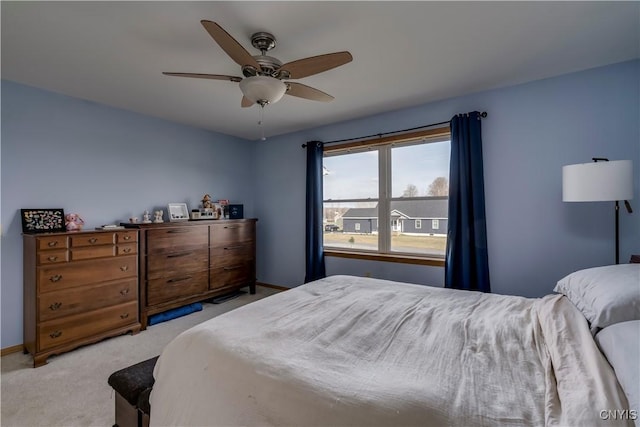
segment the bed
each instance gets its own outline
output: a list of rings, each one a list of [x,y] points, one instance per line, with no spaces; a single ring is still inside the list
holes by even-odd
[[[151,425],[290,426],[497,426],[544,426],[633,425],[638,415],[607,357],[599,348],[594,335],[610,326],[588,318],[557,284],[556,293],[538,299],[447,289],[353,276],[331,276],[251,303],[184,331],[164,349],[154,368],[155,383],[151,392]],[[638,289],[631,288],[631,296],[640,299],[640,264],[625,273],[633,281],[638,279]],[[635,317],[640,305],[625,307]],[[614,350],[619,338],[610,337]]]

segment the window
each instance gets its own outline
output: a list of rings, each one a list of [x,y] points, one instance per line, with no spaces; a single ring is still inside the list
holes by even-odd
[[[449,127],[420,132],[414,137],[401,136],[325,147],[323,163],[324,172],[323,181],[324,188],[323,205],[324,223],[336,224],[341,232],[324,232],[324,246],[326,250],[371,252],[381,254],[432,257],[443,258],[446,245],[446,232],[441,232],[439,224],[446,228],[450,147]],[[423,219],[431,220],[432,230],[423,226]]]

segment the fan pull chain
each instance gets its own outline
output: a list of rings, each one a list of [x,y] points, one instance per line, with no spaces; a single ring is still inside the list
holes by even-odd
[[[261,133],[261,140],[265,142],[266,138],[264,135],[263,116],[264,118],[264,105],[261,105],[260,115],[260,119],[258,122],[259,127],[260,125]]]

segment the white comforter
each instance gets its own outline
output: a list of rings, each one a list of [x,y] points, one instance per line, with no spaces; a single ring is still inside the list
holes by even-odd
[[[629,409],[612,369],[596,347],[583,316],[566,298],[556,294],[536,299],[446,289],[348,276],[332,276],[246,305],[185,331],[165,348],[154,370],[156,381],[151,394],[151,425],[244,426],[435,426],[560,425],[564,426],[619,425],[624,422],[600,419],[600,410]]]

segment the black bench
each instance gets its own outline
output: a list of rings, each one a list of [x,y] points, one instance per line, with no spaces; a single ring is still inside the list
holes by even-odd
[[[150,409],[149,398],[152,387],[154,383],[153,372],[154,367],[159,356],[152,358],[117,371],[110,375],[108,379],[108,384],[116,391],[115,408],[115,423],[114,427],[148,427],[149,423]]]

